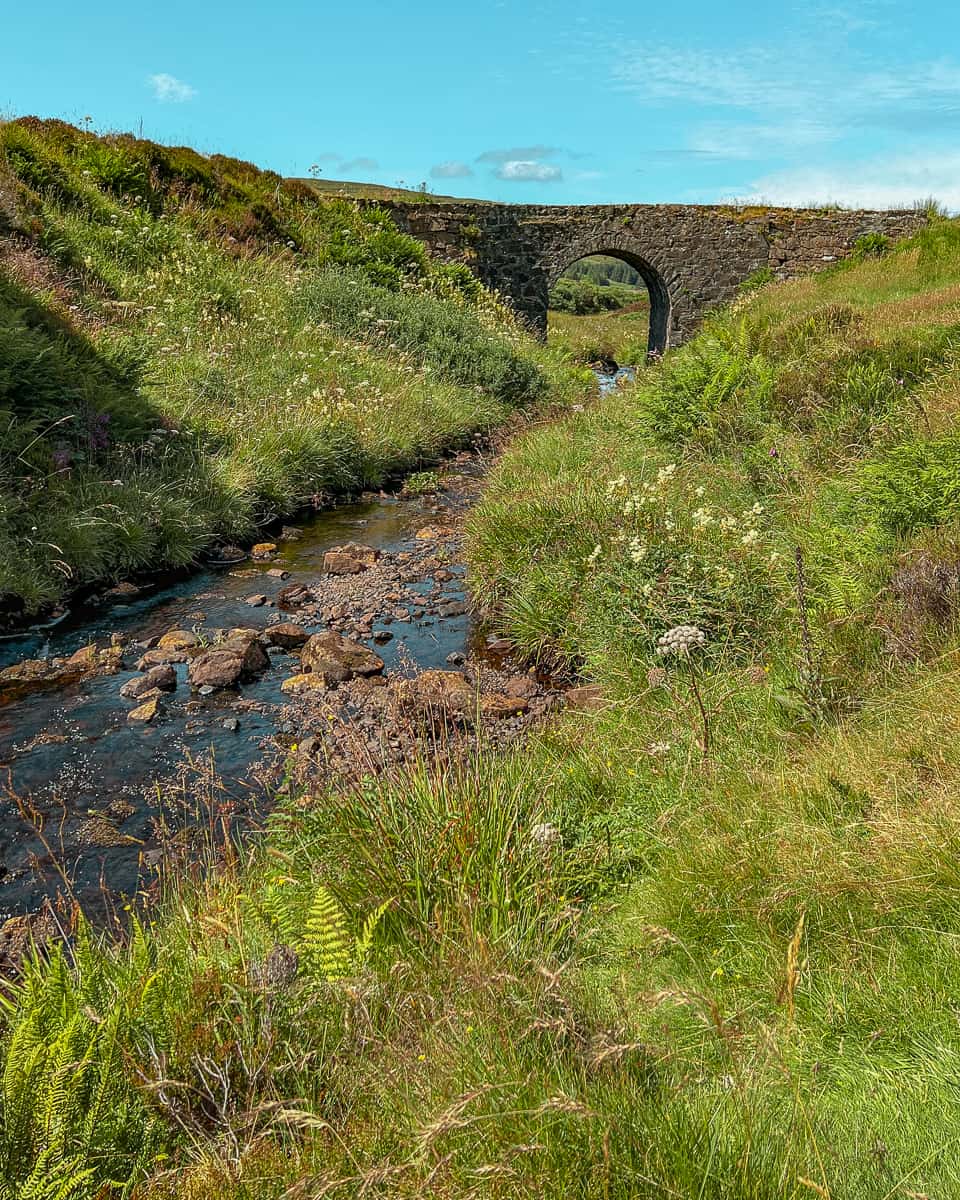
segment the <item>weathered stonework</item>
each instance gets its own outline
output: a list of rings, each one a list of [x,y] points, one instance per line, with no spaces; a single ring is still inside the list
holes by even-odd
[[[877,232],[895,240],[914,234],[927,218],[915,211],[800,210],[736,206],[628,205],[590,206],[529,206],[465,203],[393,203],[386,206],[400,227],[425,243],[435,258],[466,264],[486,285],[502,294],[541,336],[546,332],[548,289],[571,263],[590,254],[607,254],[622,259],[639,271],[647,284],[651,300],[650,349],[658,351],[689,338],[710,308],[733,298],[740,283],[759,268],[770,268],[781,280],[814,271],[848,255],[861,235]]]

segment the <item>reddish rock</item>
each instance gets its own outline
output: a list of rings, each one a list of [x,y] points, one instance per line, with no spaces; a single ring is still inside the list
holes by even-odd
[[[157,643],[157,649],[191,650],[200,646],[200,638],[195,632],[179,629],[173,629],[164,634]]]
[[[269,559],[277,550],[277,545],[271,542],[257,543],[252,548],[251,553],[252,559],[259,560]]]
[[[190,663],[189,678],[192,685],[197,688],[208,687],[219,689],[232,687],[243,680],[251,678],[267,669],[270,661],[256,636],[252,638],[243,636],[246,631],[239,631],[236,635],[200,654]]]
[[[313,636],[306,642],[301,653],[301,663],[303,671],[323,675],[328,683],[344,682],[357,676],[375,675],[384,669],[384,662],[379,656],[367,647],[333,632],[328,631]]]
[[[310,636],[304,628],[292,623],[281,623],[267,629],[265,636],[270,643],[286,649],[294,649],[303,645],[308,641]]]
[[[359,574],[367,569],[367,564],[347,553],[335,549],[324,553],[323,564],[323,571],[328,574],[339,576]]]
[[[522,675],[511,678],[507,683],[504,689],[506,695],[510,697],[528,699],[535,695],[539,691],[536,679],[528,675]]]
[[[462,673],[438,670],[428,670],[413,678],[397,682],[394,691],[396,702],[401,713],[423,719],[446,722],[463,723],[471,722],[479,706],[478,698],[473,688]]]
[[[171,666],[167,664],[161,664],[151,668],[144,674],[130,680],[120,688],[120,694],[129,699],[139,699],[152,690],[167,691],[175,690],[177,683],[176,674]]]
[[[311,594],[307,588],[300,584],[292,584],[280,590],[277,599],[277,603],[280,608],[293,609],[303,606],[311,600]]]

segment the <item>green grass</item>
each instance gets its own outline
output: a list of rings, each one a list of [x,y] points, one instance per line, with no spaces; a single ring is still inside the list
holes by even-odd
[[[638,365],[645,362],[648,345],[649,323],[649,306],[644,294],[638,302],[618,311],[580,314],[551,310],[548,317],[548,345],[571,356],[574,361],[586,363],[612,359],[621,365]]]
[[[0,593],[8,610],[34,612],[82,584],[194,561],[212,541],[250,539],[264,523],[335,494],[379,485],[502,421],[509,410],[553,390],[582,395],[579,378],[525,336],[465,270],[434,263],[379,210],[328,198],[245,163],[140,141],[126,135],[99,138],[59,122],[28,119],[0,124],[0,177],[11,234],[0,267]]]
[[[10,1196],[265,1197],[676,1197],[718,1200],[861,1200],[953,1196],[960,1190],[958,989],[960,777],[960,530],[956,506],[960,226],[938,221],[912,242],[811,279],[751,289],[689,344],[640,374],[637,386],[527,431],[506,451],[470,524],[471,587],[522,651],[598,683],[600,708],[566,714],[515,751],[416,765],[396,777],[307,794],[289,784],[262,840],[219,848],[193,872],[171,871],[160,903],[126,939],[81,936],[66,953],[34,967],[4,1003],[0,1156]],[[350,264],[297,295],[333,337],[352,337],[370,284]],[[421,327],[390,292],[384,308],[412,375],[448,369],[446,319]],[[503,364],[484,339],[496,314],[481,306],[474,365],[495,393]],[[665,630],[695,623],[706,642],[689,660],[656,654]],[[369,371],[392,335],[381,332],[356,351]],[[326,296],[355,282],[362,300],[330,307]]]

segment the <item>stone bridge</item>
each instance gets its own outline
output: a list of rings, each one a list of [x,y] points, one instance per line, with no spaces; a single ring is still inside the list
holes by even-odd
[[[638,271],[647,284],[651,307],[649,349],[659,352],[688,338],[711,307],[731,299],[745,278],[765,267],[782,279],[814,271],[848,255],[860,237],[873,232],[895,240],[914,234],[927,218],[915,210],[865,211],[724,206],[641,205],[570,206],[507,205],[478,202],[392,202],[385,205],[401,228],[425,243],[434,258],[466,264],[486,285],[502,294],[541,337],[546,333],[548,290],[570,264],[587,255],[602,254],[622,259]]]

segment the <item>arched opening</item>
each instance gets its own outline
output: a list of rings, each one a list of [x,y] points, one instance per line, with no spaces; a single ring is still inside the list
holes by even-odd
[[[668,347],[670,323],[670,299],[666,284],[660,272],[645,259],[622,249],[605,247],[577,257],[553,280],[549,293],[548,318],[548,336],[567,344],[580,358],[613,361],[621,365],[637,365],[651,354],[660,355]]]

